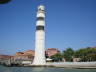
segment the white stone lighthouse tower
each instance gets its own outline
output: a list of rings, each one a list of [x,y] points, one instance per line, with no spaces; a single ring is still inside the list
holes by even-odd
[[[42,5],[41,4],[38,8],[37,15],[36,27],[36,31],[35,44],[35,56],[33,61],[33,65],[45,65],[46,64],[45,53],[45,32],[44,28],[45,24],[45,7]]]

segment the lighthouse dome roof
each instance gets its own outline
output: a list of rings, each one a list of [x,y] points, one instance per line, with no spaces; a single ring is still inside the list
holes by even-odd
[[[39,5],[38,8],[38,10],[44,10],[45,9],[44,5]]]

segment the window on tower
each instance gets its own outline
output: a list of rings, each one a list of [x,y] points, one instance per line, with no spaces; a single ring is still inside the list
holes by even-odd
[[[44,17],[37,17],[37,20],[44,20]]]
[[[36,30],[44,30],[44,26],[36,26]]]

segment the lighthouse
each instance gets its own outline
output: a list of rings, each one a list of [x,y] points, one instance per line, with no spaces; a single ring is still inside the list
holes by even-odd
[[[33,65],[45,65],[46,64],[45,53],[45,29],[44,31],[45,23],[45,7],[43,5],[39,5],[41,6],[38,6],[37,15],[36,26],[35,39],[35,54],[33,62]]]

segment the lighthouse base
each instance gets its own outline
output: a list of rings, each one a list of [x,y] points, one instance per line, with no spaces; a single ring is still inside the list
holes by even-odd
[[[42,65],[46,65],[46,63],[45,58],[43,59],[39,60],[41,59],[34,59],[32,66],[33,65],[39,66],[40,64],[40,66]]]

